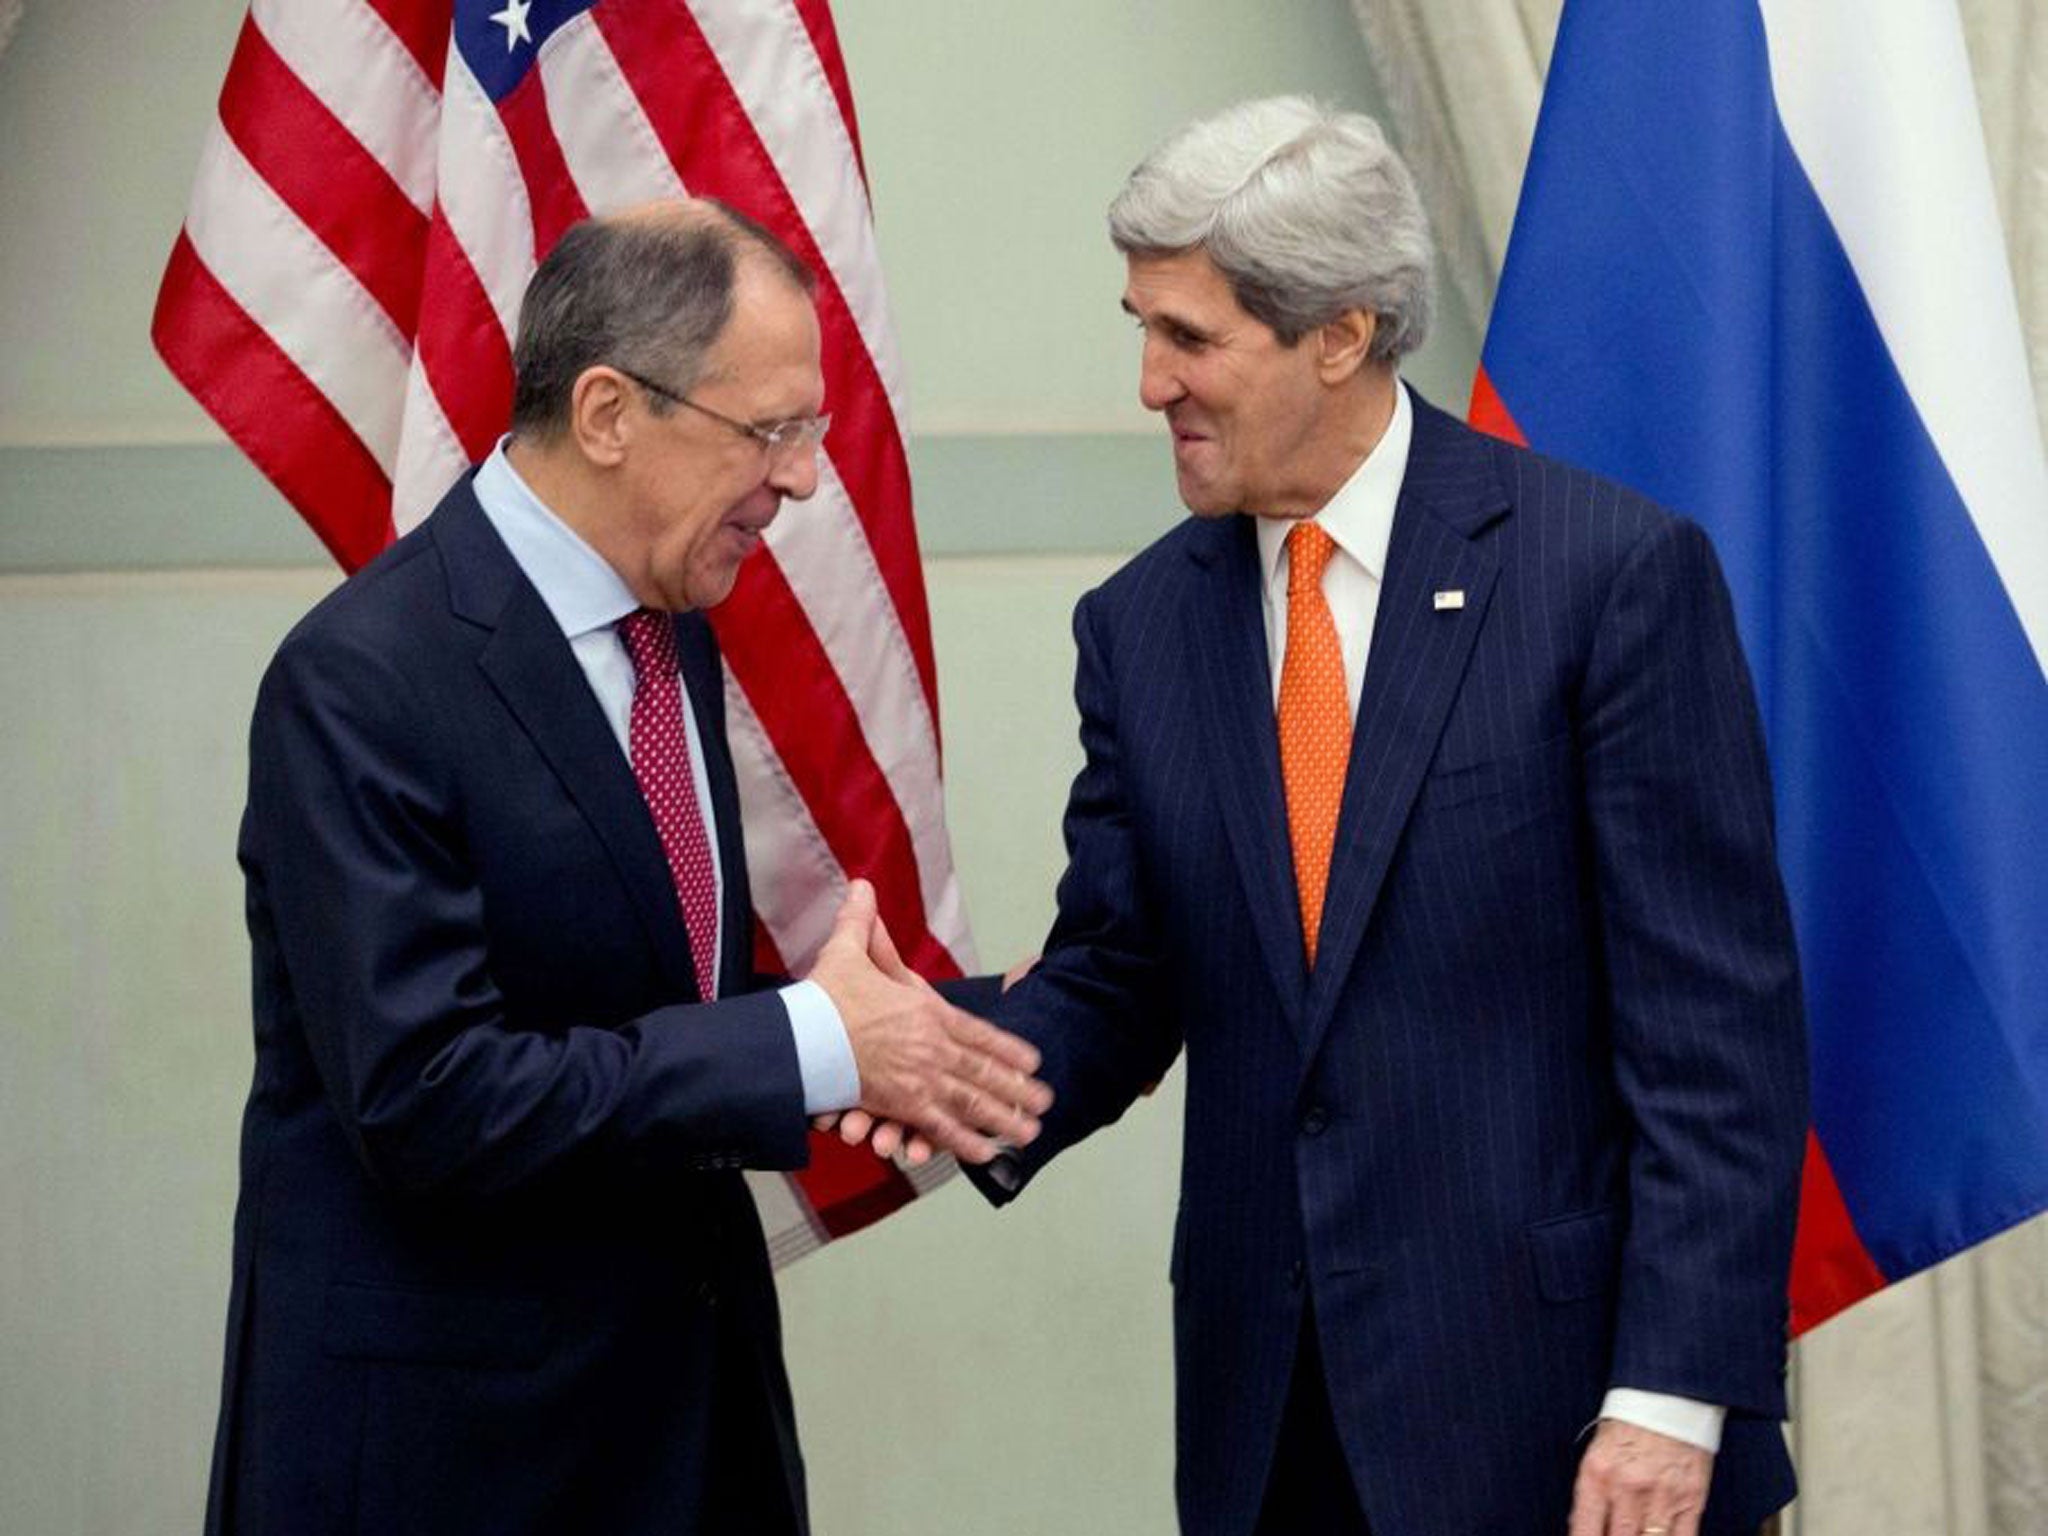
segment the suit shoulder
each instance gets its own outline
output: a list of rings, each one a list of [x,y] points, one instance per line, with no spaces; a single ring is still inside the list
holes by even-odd
[[[1654,531],[1680,521],[1679,515],[1636,489],[1606,475],[1520,445],[1487,438],[1503,492],[1517,515],[1554,524],[1572,524],[1597,547],[1626,550]]]
[[[405,535],[330,592],[294,624],[274,653],[266,677],[309,667],[322,671],[344,666],[397,678],[407,670],[406,661],[426,650],[421,632],[423,618],[447,611],[446,583],[439,555],[425,527]]]
[[[426,526],[404,535],[339,584],[304,615],[286,636],[285,646],[309,642],[389,639],[395,627],[403,629],[406,615],[434,607],[447,609],[447,591],[441,556]]]
[[[1675,592],[1716,593],[1724,604],[1726,583],[1711,539],[1698,523],[1617,480],[1567,462],[1504,442],[1493,449],[1512,513],[1498,524],[1494,546],[1503,562],[1501,594],[1510,603],[1547,608],[1552,622],[1590,646],[1629,594],[1661,593],[1663,603]]]
[[[1081,598],[1078,610],[1106,617],[1119,617],[1176,596],[1206,561],[1221,556],[1237,518],[1218,520],[1186,516],[1134,555]]]

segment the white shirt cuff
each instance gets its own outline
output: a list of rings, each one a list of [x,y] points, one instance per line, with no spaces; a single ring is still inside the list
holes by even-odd
[[[806,1114],[813,1115],[857,1106],[860,1094],[858,1069],[841,1017],[826,991],[814,981],[804,980],[782,988],[778,993],[789,1019],[800,1072]]]
[[[1627,1388],[1610,1388],[1603,1401],[1599,1417],[1621,1421],[1688,1443],[1713,1454],[1718,1453],[1726,1411],[1725,1407],[1674,1395]]]

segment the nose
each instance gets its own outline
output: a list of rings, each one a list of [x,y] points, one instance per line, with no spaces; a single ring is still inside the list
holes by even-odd
[[[815,493],[819,481],[818,444],[805,441],[792,449],[785,449],[772,452],[767,483],[786,499],[798,501],[806,500]]]
[[[1183,396],[1184,390],[1172,366],[1172,359],[1163,341],[1148,333],[1144,339],[1142,348],[1139,393],[1141,403],[1147,410],[1162,411]]]

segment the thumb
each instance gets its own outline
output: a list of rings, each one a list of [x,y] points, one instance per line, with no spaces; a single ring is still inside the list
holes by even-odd
[[[848,946],[863,954],[869,949],[877,913],[876,899],[872,885],[863,878],[850,881],[826,943]]]
[[[920,980],[902,960],[886,924],[878,915],[872,925],[868,945],[869,958],[883,974],[896,981],[915,984]]]

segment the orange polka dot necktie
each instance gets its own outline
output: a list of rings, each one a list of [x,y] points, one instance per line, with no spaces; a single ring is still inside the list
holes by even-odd
[[[1314,964],[1351,740],[1352,726],[1340,641],[1322,586],[1323,573],[1336,546],[1330,536],[1314,522],[1301,522],[1288,534],[1288,619],[1278,703],[1280,754],[1294,867],[1307,959]]]
[[[700,997],[708,1001],[716,995],[717,881],[707,830],[691,773],[672,615],[642,608],[620,620],[617,627],[637,676],[629,717],[630,757],[633,771],[660,838],[688,936]]]

